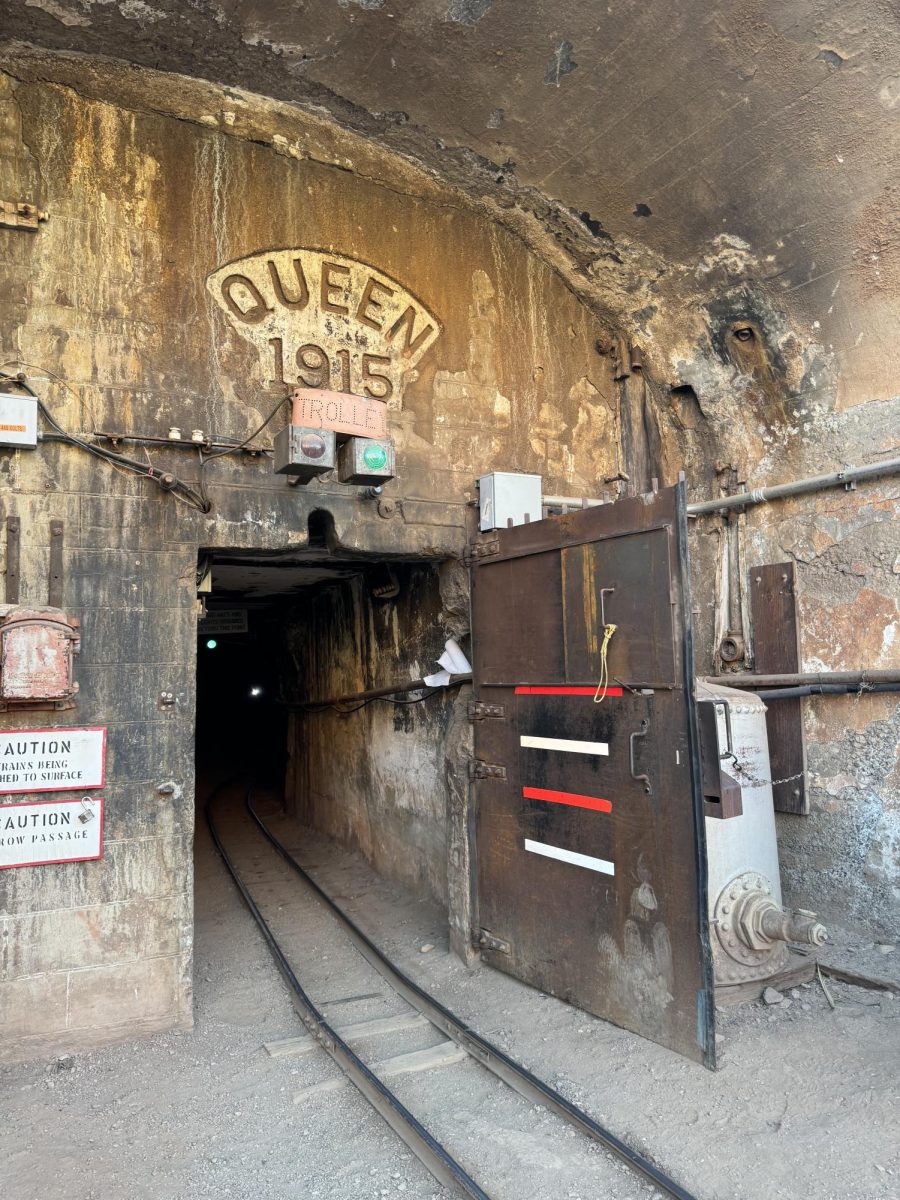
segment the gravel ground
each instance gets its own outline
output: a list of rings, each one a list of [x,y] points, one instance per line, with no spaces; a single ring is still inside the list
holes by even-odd
[[[818,984],[789,990],[778,1005],[756,1003],[718,1014],[724,1064],[715,1074],[481,966],[469,971],[450,954],[440,910],[379,879],[361,859],[273,814],[273,826],[322,884],[405,970],[478,1029],[655,1161],[702,1200],[751,1200],[801,1196],[819,1200],[886,1200],[900,1195],[900,1105],[896,1085],[900,1046],[900,997],[829,981],[833,1010]],[[287,989],[202,828],[197,847],[196,1028],[66,1058],[0,1068],[2,1192],[13,1200],[180,1200],[190,1198],[366,1200],[383,1197],[429,1200],[447,1195],[350,1085],[294,1103],[296,1094],[340,1075],[326,1055],[271,1058],[262,1044],[303,1032]],[[644,1200],[655,1192],[606,1153],[469,1062],[394,1081],[400,1096],[498,1200]],[[225,805],[222,829],[305,985],[337,1025],[403,1012],[406,1007],[337,932],[331,917],[297,885],[295,878],[247,824],[238,805]],[[388,1035],[364,1046],[373,1060],[437,1044],[443,1037],[429,1028]],[[898,956],[843,936],[835,950],[859,963],[875,961],[886,979]]]

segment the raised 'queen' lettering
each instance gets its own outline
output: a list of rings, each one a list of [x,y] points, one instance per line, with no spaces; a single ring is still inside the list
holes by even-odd
[[[360,261],[340,255],[302,248],[258,253],[230,263],[211,273],[206,280],[208,291],[235,330],[258,348],[264,382],[350,393],[384,401],[392,408],[399,408],[406,376],[438,338],[442,328],[436,316],[398,281]]]

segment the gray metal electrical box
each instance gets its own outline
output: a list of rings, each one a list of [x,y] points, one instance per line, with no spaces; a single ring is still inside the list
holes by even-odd
[[[37,444],[37,400],[32,397],[18,394],[0,393],[0,445],[9,446],[35,448]]]
[[[540,520],[542,516],[542,475],[494,472],[479,478],[479,508],[480,520],[479,527],[482,532],[519,525]]]
[[[341,483],[380,485],[392,479],[395,474],[395,454],[393,442],[389,439],[373,439],[362,437],[350,437],[341,447],[339,453],[339,479]]]
[[[274,472],[292,475],[302,482],[307,482],[314,477],[334,469],[336,454],[335,432],[331,430],[310,428],[292,425],[288,425],[277,434],[274,440]]]

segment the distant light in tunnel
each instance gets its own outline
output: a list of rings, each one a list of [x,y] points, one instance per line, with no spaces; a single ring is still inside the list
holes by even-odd
[[[218,644],[216,639],[211,638],[207,640],[206,645],[207,649],[212,650],[216,648]]]
[[[263,688],[257,685],[253,685],[250,689],[249,693],[251,697],[260,697],[263,693]]]

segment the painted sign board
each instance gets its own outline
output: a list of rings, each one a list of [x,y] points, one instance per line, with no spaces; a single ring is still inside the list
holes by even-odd
[[[104,802],[103,797],[85,797],[78,799],[0,805],[0,869],[16,867],[46,865],[99,859],[102,855]]]
[[[248,620],[247,609],[243,608],[208,609],[206,614],[198,623],[198,635],[202,636],[246,633],[248,629]]]
[[[0,731],[0,795],[7,794],[103,788],[105,781],[106,728],[54,728],[50,729]]]
[[[292,393],[293,408],[292,425],[332,430],[337,433],[379,439],[387,438],[387,407],[384,402],[350,394],[325,390],[297,388]]]

